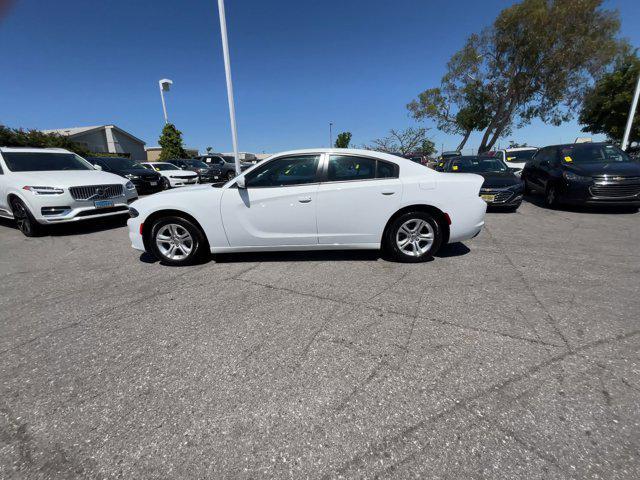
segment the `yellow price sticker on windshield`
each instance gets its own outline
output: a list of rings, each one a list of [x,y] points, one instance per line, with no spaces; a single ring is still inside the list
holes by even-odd
[[[454,166],[451,168],[455,171],[456,171],[460,168],[458,166]]]
[[[507,161],[510,161],[516,158],[517,157],[507,157]]]
[[[571,163],[573,161],[571,157],[569,156],[565,156],[564,159],[565,162]]]

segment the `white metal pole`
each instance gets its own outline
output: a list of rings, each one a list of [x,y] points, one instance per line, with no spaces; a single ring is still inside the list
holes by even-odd
[[[226,81],[230,118],[232,138],[233,149],[235,161],[235,170],[237,176],[241,173],[238,148],[236,122],[233,91],[228,44],[224,0],[218,0],[218,6],[219,12],[221,33],[223,52],[225,67]]]
[[[626,151],[628,144],[630,134],[638,102],[640,95],[640,75],[639,75],[635,90],[634,97],[631,106],[628,119],[626,126],[622,144],[622,150]]]
[[[329,124],[329,135],[330,139],[329,148],[331,148],[333,147],[332,136],[332,128],[333,124],[331,121]]]
[[[168,119],[165,101],[163,93],[163,89],[162,84],[163,83],[159,82],[159,85],[162,103],[163,110],[165,122],[166,125],[168,123]]]

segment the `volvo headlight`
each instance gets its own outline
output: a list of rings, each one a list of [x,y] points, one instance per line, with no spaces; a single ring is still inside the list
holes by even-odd
[[[127,183],[126,181],[125,187],[126,189],[131,190],[135,189],[135,185],[130,181],[128,181]]]
[[[24,186],[23,189],[29,191],[34,194],[39,195],[55,195],[64,193],[64,190],[62,188],[46,186]]]
[[[563,172],[563,176],[567,181],[584,182],[590,182],[592,181],[592,177],[579,175],[572,172]]]

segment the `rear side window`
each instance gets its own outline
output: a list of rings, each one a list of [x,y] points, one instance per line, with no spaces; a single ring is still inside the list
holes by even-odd
[[[328,181],[339,181],[360,180],[371,179],[375,178],[376,170],[376,160],[370,158],[351,156],[330,156],[328,166],[327,177]]]
[[[327,171],[327,181],[351,181],[372,179],[379,178],[397,178],[399,175],[399,167],[394,163],[378,160],[372,158],[347,155],[332,155],[329,159]]]

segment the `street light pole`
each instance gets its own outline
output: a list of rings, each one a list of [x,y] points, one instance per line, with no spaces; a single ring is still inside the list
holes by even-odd
[[[331,121],[329,124],[329,138],[330,136],[329,148],[332,148],[333,143],[332,140],[332,128],[333,124]]]
[[[633,100],[630,109],[629,115],[624,134],[622,145],[622,150],[626,151],[628,144],[630,134],[638,102],[640,95],[640,75],[639,75],[635,90]]]
[[[241,171],[238,150],[237,134],[234,101],[229,52],[225,12],[224,0],[218,0],[218,5],[224,61],[225,67],[226,82],[230,119],[232,138],[233,149],[235,161],[235,171],[236,175],[240,175]]]
[[[168,118],[165,100],[164,95],[164,91],[168,91],[170,90],[170,86],[173,84],[172,80],[166,79],[162,79],[157,83],[159,83],[159,87],[160,91],[163,110],[165,123],[166,125],[168,122]]]

